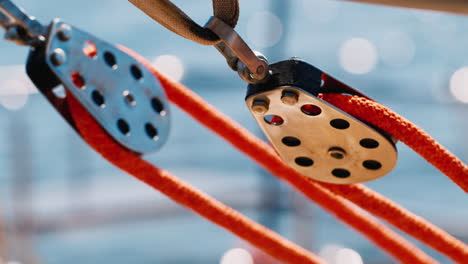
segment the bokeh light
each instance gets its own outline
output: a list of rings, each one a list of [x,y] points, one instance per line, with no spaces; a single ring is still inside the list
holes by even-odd
[[[247,26],[247,39],[249,44],[256,48],[267,48],[271,47],[275,45],[280,41],[283,34],[283,25],[281,21],[277,16],[270,12],[262,11],[263,12],[258,12],[252,15],[248,21]]]
[[[359,253],[351,249],[347,248],[343,248],[337,251],[335,258],[335,264],[363,264],[363,262],[362,258]]]
[[[327,244],[319,251],[319,255],[326,263],[333,264],[363,264],[363,260],[359,253],[354,250],[347,248],[341,246],[336,244]]]
[[[27,263],[29,255],[46,263],[74,263],[99,262],[172,263],[271,264],[278,262],[264,258],[263,253],[211,224],[183,211],[182,207],[169,202],[165,197],[109,165],[85,145],[51,107],[43,95],[31,95],[23,65],[13,67],[0,66],[0,113],[3,125],[0,167],[4,168],[2,189],[4,210],[2,221],[6,228],[8,246],[4,263],[13,264]],[[311,64],[396,110],[421,126],[464,160],[468,157],[467,141],[463,137],[467,125],[466,116],[468,105],[468,63],[465,49],[468,45],[468,35],[462,34],[468,23],[466,17],[440,13],[399,8],[392,8],[335,0],[287,0],[280,3],[272,1],[244,1],[237,30],[252,48],[261,50],[273,63],[297,55]],[[277,181],[272,181],[249,162],[242,154],[220,140],[180,111],[175,111],[171,139],[160,153],[146,156],[149,161],[177,174],[258,221],[320,254],[330,264],[342,263],[361,264],[363,259],[373,263],[393,263],[392,257],[337,221],[325,211],[317,209]],[[182,81],[229,116],[245,125],[254,133],[262,134],[242,102],[245,95],[245,86],[237,76],[227,68],[224,58],[211,47],[201,47],[172,33],[126,1],[48,1],[46,5],[33,0],[23,0],[21,4],[29,13],[45,20],[59,16],[111,43],[119,42],[150,57],[157,68],[177,81]],[[428,219],[432,219],[464,241],[468,241],[468,204],[462,192],[454,191],[456,187],[407,148],[401,148],[398,168],[390,175],[372,183],[375,188],[396,198]],[[212,12],[208,1],[174,1],[201,25]],[[1,50],[2,64],[24,62],[27,49],[3,40]],[[21,179],[32,179],[25,187],[25,195],[12,195],[21,189],[11,189]],[[105,23],[105,18],[113,14],[125,14],[124,18]],[[279,195],[287,197],[276,204],[265,198]],[[34,228],[21,228],[31,219],[35,219]],[[448,261],[442,255],[430,252],[439,262]],[[56,92],[63,97],[63,90],[59,87]],[[205,245],[195,245],[198,240],[203,240]],[[33,239],[32,250],[29,246],[29,238]],[[16,113],[7,109],[22,109]]]
[[[8,80],[5,82],[0,86],[9,87],[12,89],[14,88],[15,93],[6,94],[0,95],[0,104],[4,107],[9,110],[18,110],[22,108],[26,105],[29,96],[27,90],[24,85],[20,81],[12,80]]]
[[[461,102],[466,103],[468,103],[468,66],[461,68],[455,72],[452,76],[450,80],[450,91],[454,98]]]
[[[341,249],[342,249],[342,246],[335,244],[328,244],[321,248],[318,254],[326,263],[330,263],[330,264],[334,263],[337,252]]]
[[[6,264],[23,264],[21,262],[17,261],[10,261],[6,262]],[[0,264],[3,264],[5,262],[0,262]]]
[[[221,259],[220,264],[255,264],[251,255],[247,250],[239,248],[235,248],[230,250],[225,253]]]
[[[176,56],[172,55],[162,55],[158,57],[153,61],[153,64],[158,70],[171,78],[176,81],[181,81],[184,75],[185,71],[184,65],[180,58]]]
[[[11,65],[7,66],[0,66],[0,79],[2,80],[0,83],[0,105],[9,110],[18,110],[24,107],[28,100],[29,95],[33,94],[38,92],[36,88],[24,71],[24,65]]]
[[[414,40],[405,32],[396,30],[394,31],[389,31],[384,33],[383,37],[378,46],[379,55],[384,63],[390,66],[397,67],[401,67],[407,65],[412,62],[415,55],[416,50],[416,46]]]
[[[378,59],[377,49],[373,43],[366,39],[360,38],[353,38],[344,42],[340,48],[338,56],[340,64],[346,71],[355,74],[365,74],[371,72],[375,67],[377,63]]]

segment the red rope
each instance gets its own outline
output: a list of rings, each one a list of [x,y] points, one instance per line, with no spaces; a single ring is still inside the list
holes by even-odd
[[[337,185],[320,183],[325,187],[337,194],[344,197],[372,214],[385,220],[389,223],[415,238],[447,256],[458,263],[468,263],[468,246],[443,230],[424,219],[418,216],[378,193],[360,184],[354,185]]]
[[[163,76],[142,57],[128,49],[120,47],[126,52],[133,56],[150,69],[160,80],[170,100],[201,123],[226,139],[235,146],[264,166],[268,170],[291,184],[302,192],[312,200],[323,207],[343,221],[362,233],[380,247],[404,263],[435,263],[437,262],[399,235],[375,219],[347,203],[343,198],[333,195],[330,191],[315,183],[311,183],[308,179],[293,170],[281,161],[272,148],[257,138],[245,129],[204,101],[197,95],[179,83],[174,82]]]
[[[70,93],[67,93],[67,100],[73,118],[81,136],[89,145],[111,163],[174,200],[216,224],[228,230],[279,260],[289,263],[319,264],[324,262],[321,259],[299,246],[287,240],[276,233],[257,223],[238,212],[193,187],[167,172],[158,168],[131,152],[123,148],[112,139],[105,132],[91,116]]]
[[[356,97],[327,94],[322,97],[334,105],[354,116],[369,123],[385,130],[410,147],[445,174],[466,191],[468,186],[468,166],[434,140],[425,132],[404,118],[385,107],[375,102]],[[388,222],[454,260],[460,263],[468,263],[468,246],[429,222],[401,207],[392,201],[362,185],[345,185],[322,184],[335,193],[345,197],[349,200]]]
[[[468,247],[463,243],[449,235],[444,231],[385,198],[361,185],[330,185],[318,183],[312,180],[306,179],[280,161],[277,155],[270,147],[239,125],[212,107],[197,95],[183,86],[170,80],[163,76],[142,58],[129,50],[125,50],[137,58],[149,68],[158,76],[171,100],[201,123],[209,128],[256,161],[272,173],[288,182],[307,196],[321,205],[345,222],[346,222],[359,231],[362,226],[357,225],[345,215],[341,215],[332,208],[322,203],[319,194],[320,187],[324,186],[352,201],[372,213],[385,219],[390,223],[413,236],[456,261],[463,263],[468,260]],[[367,236],[383,248],[389,250],[386,245],[373,236],[374,231],[360,230]],[[390,251],[391,254],[402,260],[402,256],[409,253]],[[412,247],[408,247],[409,251],[415,252]]]
[[[325,94],[323,99],[353,116],[380,128],[392,135],[407,145],[447,176],[468,194],[468,166],[450,152],[424,131],[403,117],[397,114],[391,110],[373,101],[358,97],[343,96],[335,94]]]
[[[412,214],[386,198],[360,185],[337,185],[318,183],[302,176],[284,164],[270,147],[205,102],[195,94],[181,85],[170,81],[152,68],[150,64],[129,50],[123,49],[139,59],[159,77],[170,99],[195,118],[251,157],[273,173],[285,180],[302,192],[308,197],[366,236],[401,261],[407,263],[434,263],[435,261],[403,238],[373,218],[348,204],[341,196],[346,198],[372,213],[385,219],[394,225],[463,264],[468,258],[467,246],[426,221]],[[320,263],[319,259],[314,255],[203,193],[164,171],[157,168],[122,148],[109,137],[104,132],[80,104],[69,95],[69,105],[77,126],[84,139],[104,157],[122,169],[213,222],[227,229],[280,260],[292,263]],[[338,95],[326,95],[324,98],[351,114],[382,128],[409,145],[457,183],[466,191],[467,166],[446,150],[421,130],[389,110],[373,102],[360,98],[354,98]],[[393,122],[401,126],[389,126],[402,133],[395,133],[379,123]],[[430,147],[420,147],[421,143],[431,143]],[[435,148],[440,154],[431,153]],[[382,113],[385,117],[375,117]]]

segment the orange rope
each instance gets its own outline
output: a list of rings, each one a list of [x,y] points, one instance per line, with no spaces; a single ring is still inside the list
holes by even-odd
[[[364,98],[345,96],[334,94],[324,94],[323,99],[332,104],[335,105],[344,111],[362,120],[380,128],[397,138],[407,145],[447,176],[468,194],[468,166],[441,145],[423,130],[406,119],[387,108],[373,101],[368,100]]]
[[[204,101],[197,95],[182,85],[174,82],[163,76],[142,57],[128,49],[121,47],[121,49],[133,56],[151,70],[160,80],[170,100],[197,120],[218,134],[225,138],[232,144],[257,161],[274,174],[287,181],[317,203],[348,224],[366,236],[376,244],[404,263],[435,263],[437,262],[399,235],[375,219],[347,203],[343,198],[334,195],[328,190],[317,184],[312,184],[308,179],[294,171],[281,161],[272,148],[226,116],[221,113]]]
[[[385,220],[389,223],[431,247],[447,256],[458,263],[468,263],[468,246],[459,240],[455,238],[443,230],[424,219],[418,216],[378,193],[360,184],[352,185],[335,185],[322,183],[322,185],[338,195],[342,196],[376,216]]]
[[[334,105],[354,116],[388,132],[417,152],[437,168],[448,176],[466,191],[468,184],[468,166],[453,155],[418,127],[389,109],[375,102],[356,97],[328,94],[322,97]],[[388,222],[454,260],[460,263],[468,263],[468,246],[432,224],[403,208],[394,202],[362,185],[336,185],[322,183],[326,187],[335,193],[345,197],[349,200]]]
[[[84,140],[95,150],[111,163],[174,200],[204,217],[228,230],[279,260],[289,263],[319,264],[324,262],[313,254],[245,216],[193,187],[169,173],[154,166],[133,153],[122,147],[111,138],[105,132],[91,116],[71,94],[67,92],[67,101],[76,126]]]
[[[413,214],[377,193],[361,185],[335,185],[318,183],[309,179],[304,181],[302,176],[280,161],[274,150],[242,127],[212,107],[197,95],[180,84],[174,82],[163,76],[140,56],[124,48],[124,50],[134,56],[147,66],[161,81],[170,99],[176,104],[196,119],[222,137],[275,175],[285,180],[302,192],[308,197],[320,204],[336,215],[342,220],[359,230],[360,226],[353,225],[352,221],[345,215],[340,216],[329,207],[321,203],[317,188],[325,187],[346,198],[372,213],[383,218],[398,228],[419,239],[423,242],[458,262],[463,263],[468,261],[468,247],[442,230],[423,219]],[[365,235],[385,249],[387,247],[376,242],[372,233]],[[340,95],[335,95],[339,97],[347,97]],[[401,254],[393,252],[392,255]]]

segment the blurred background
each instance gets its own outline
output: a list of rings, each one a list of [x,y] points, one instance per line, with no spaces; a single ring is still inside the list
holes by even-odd
[[[222,263],[252,263],[246,251],[229,249],[244,248],[260,263],[274,263],[229,233],[202,219],[110,165],[86,146],[83,142],[36,90],[23,71],[28,49],[0,40],[0,251],[4,264],[65,263],[168,263],[219,263],[225,253]],[[468,162],[468,18],[442,13],[385,7],[329,0],[241,0],[241,15],[237,30],[252,47],[266,54],[271,62],[297,56],[386,105],[420,126],[464,161]],[[296,193],[272,176],[265,173],[249,160],[173,106],[172,130],[168,143],[160,152],[146,156],[149,161],[173,173],[288,238],[319,254],[331,263],[395,263],[392,259],[360,235]],[[201,46],[175,35],[150,19],[127,1],[99,0],[61,1],[16,0],[18,4],[45,24],[57,17],[110,42],[126,45],[148,58],[160,69],[194,90],[215,106],[255,133],[260,131],[244,104],[246,85],[227,66],[223,57],[212,47]],[[443,175],[406,147],[399,143],[399,164],[392,173],[367,185],[446,230],[461,240],[468,242],[468,196]],[[180,1],[174,1],[202,25],[211,14],[211,1]],[[420,246],[443,263],[451,262],[415,241]]]

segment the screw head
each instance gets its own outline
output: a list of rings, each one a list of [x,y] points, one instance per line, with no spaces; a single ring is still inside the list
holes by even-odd
[[[335,159],[339,159],[340,160],[345,158],[346,154],[345,150],[341,149],[343,148],[335,147],[333,147],[329,149],[328,153],[331,157]]]
[[[284,90],[282,94],[281,101],[285,104],[291,105],[295,105],[298,101],[298,95],[295,91],[291,90]]]
[[[63,49],[58,48],[54,50],[50,56],[51,61],[53,65],[58,66],[62,65],[66,60],[66,55]]]
[[[71,34],[72,30],[71,26],[70,26],[66,24],[62,24],[59,28],[57,32],[57,34],[58,38],[62,41],[69,41],[67,40],[71,39]]]
[[[258,68],[257,67],[256,74],[261,75],[263,75],[265,71],[265,67],[262,65],[261,64]]]
[[[331,151],[330,156],[336,159],[343,159],[344,157],[344,153],[339,152],[335,151],[333,152],[332,153]]]
[[[252,110],[256,113],[264,113],[268,111],[269,107],[269,103],[267,99],[265,98],[255,98],[252,104]]]
[[[132,93],[128,92],[130,91],[127,91],[127,90],[123,92],[124,100],[127,105],[127,106],[132,107],[136,106],[136,100]]]

